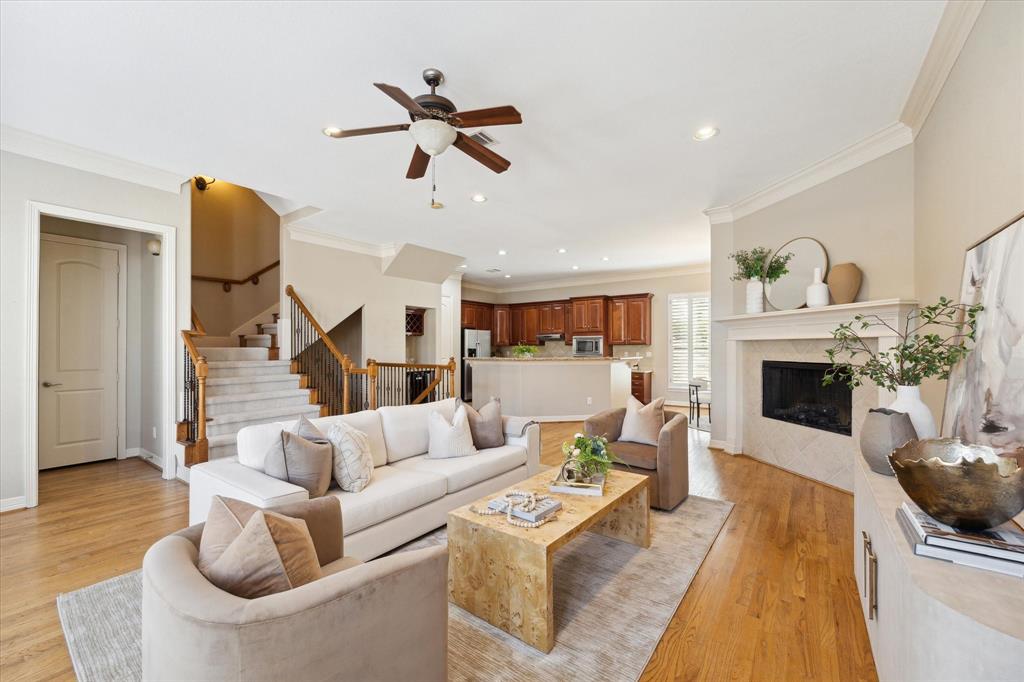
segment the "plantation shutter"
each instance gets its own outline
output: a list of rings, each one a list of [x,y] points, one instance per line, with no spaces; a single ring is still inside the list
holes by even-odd
[[[669,297],[669,328],[670,332],[669,383],[672,388],[684,390],[694,380],[710,378],[710,300],[708,294],[678,294]]]

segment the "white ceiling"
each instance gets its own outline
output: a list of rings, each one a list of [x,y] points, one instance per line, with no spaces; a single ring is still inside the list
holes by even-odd
[[[945,2],[922,2],[460,3],[54,3],[3,3],[0,19],[0,123],[184,175],[203,173],[325,210],[302,224],[339,236],[371,243],[408,242],[467,256],[467,281],[512,287],[532,281],[707,262],[710,232],[701,209],[738,200],[897,121],[935,30]],[[524,125],[488,128],[501,143],[493,149],[511,161],[511,170],[498,176],[453,148],[437,160],[438,197],[447,208],[429,210],[430,181],[404,179],[414,144],[405,132],[333,141],[319,133],[324,126],[359,127],[409,121],[403,109],[371,86],[375,80],[398,85],[414,96],[426,91],[419,72],[432,65],[442,69],[449,80],[439,91],[465,110],[512,103],[523,113]],[[720,127],[720,136],[702,144],[691,140],[693,130],[708,123]],[[484,205],[469,202],[474,191],[489,196]],[[482,272],[499,265],[512,279]]]

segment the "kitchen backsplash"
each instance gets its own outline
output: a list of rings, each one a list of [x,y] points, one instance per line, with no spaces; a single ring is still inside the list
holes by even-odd
[[[618,357],[628,356],[632,357],[641,356],[639,360],[629,360],[631,366],[638,361],[641,370],[653,370],[652,358],[645,356],[651,346],[635,345],[618,345],[613,347],[613,356]],[[560,341],[553,341],[538,346],[537,357],[572,357],[572,346]],[[513,346],[496,348],[495,355],[501,357],[512,357]]]

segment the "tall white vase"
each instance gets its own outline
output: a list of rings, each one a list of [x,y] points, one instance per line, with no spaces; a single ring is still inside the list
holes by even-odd
[[[756,279],[751,279],[747,281],[746,290],[746,313],[760,313],[764,312],[764,290],[763,281]]]
[[[931,412],[927,406],[920,398],[920,386],[897,386],[897,399],[887,407],[891,410],[908,414],[916,432],[919,440],[934,438],[938,437],[938,430]]]
[[[815,267],[813,281],[806,289],[806,304],[808,308],[816,308],[828,306],[829,302],[829,291],[828,286],[822,281],[822,269]]]

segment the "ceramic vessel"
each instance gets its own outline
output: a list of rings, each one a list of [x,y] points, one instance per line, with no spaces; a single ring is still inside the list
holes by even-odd
[[[807,287],[806,294],[806,304],[808,308],[818,308],[828,306],[829,302],[829,291],[828,287],[822,280],[822,269],[817,267],[813,271],[813,282]]]
[[[897,448],[918,437],[908,414],[883,408],[869,410],[860,429],[860,448],[862,456],[874,472],[890,476],[894,475],[887,457]]]
[[[831,267],[827,277],[827,285],[834,304],[846,304],[854,302],[861,286],[863,274],[859,267],[853,263],[842,263]]]
[[[746,313],[760,313],[764,312],[764,290],[763,281],[756,279],[752,279],[747,281],[746,290]]]
[[[910,418],[918,438],[922,440],[934,438],[938,435],[938,430],[931,412],[921,399],[919,386],[897,386],[897,399],[888,406],[889,410],[906,413]]]
[[[1023,449],[1001,456],[987,446],[962,444],[958,438],[914,440],[897,449],[888,458],[903,490],[925,513],[938,521],[962,530],[983,530],[1000,525],[1024,510],[1024,470],[1017,463]]]

